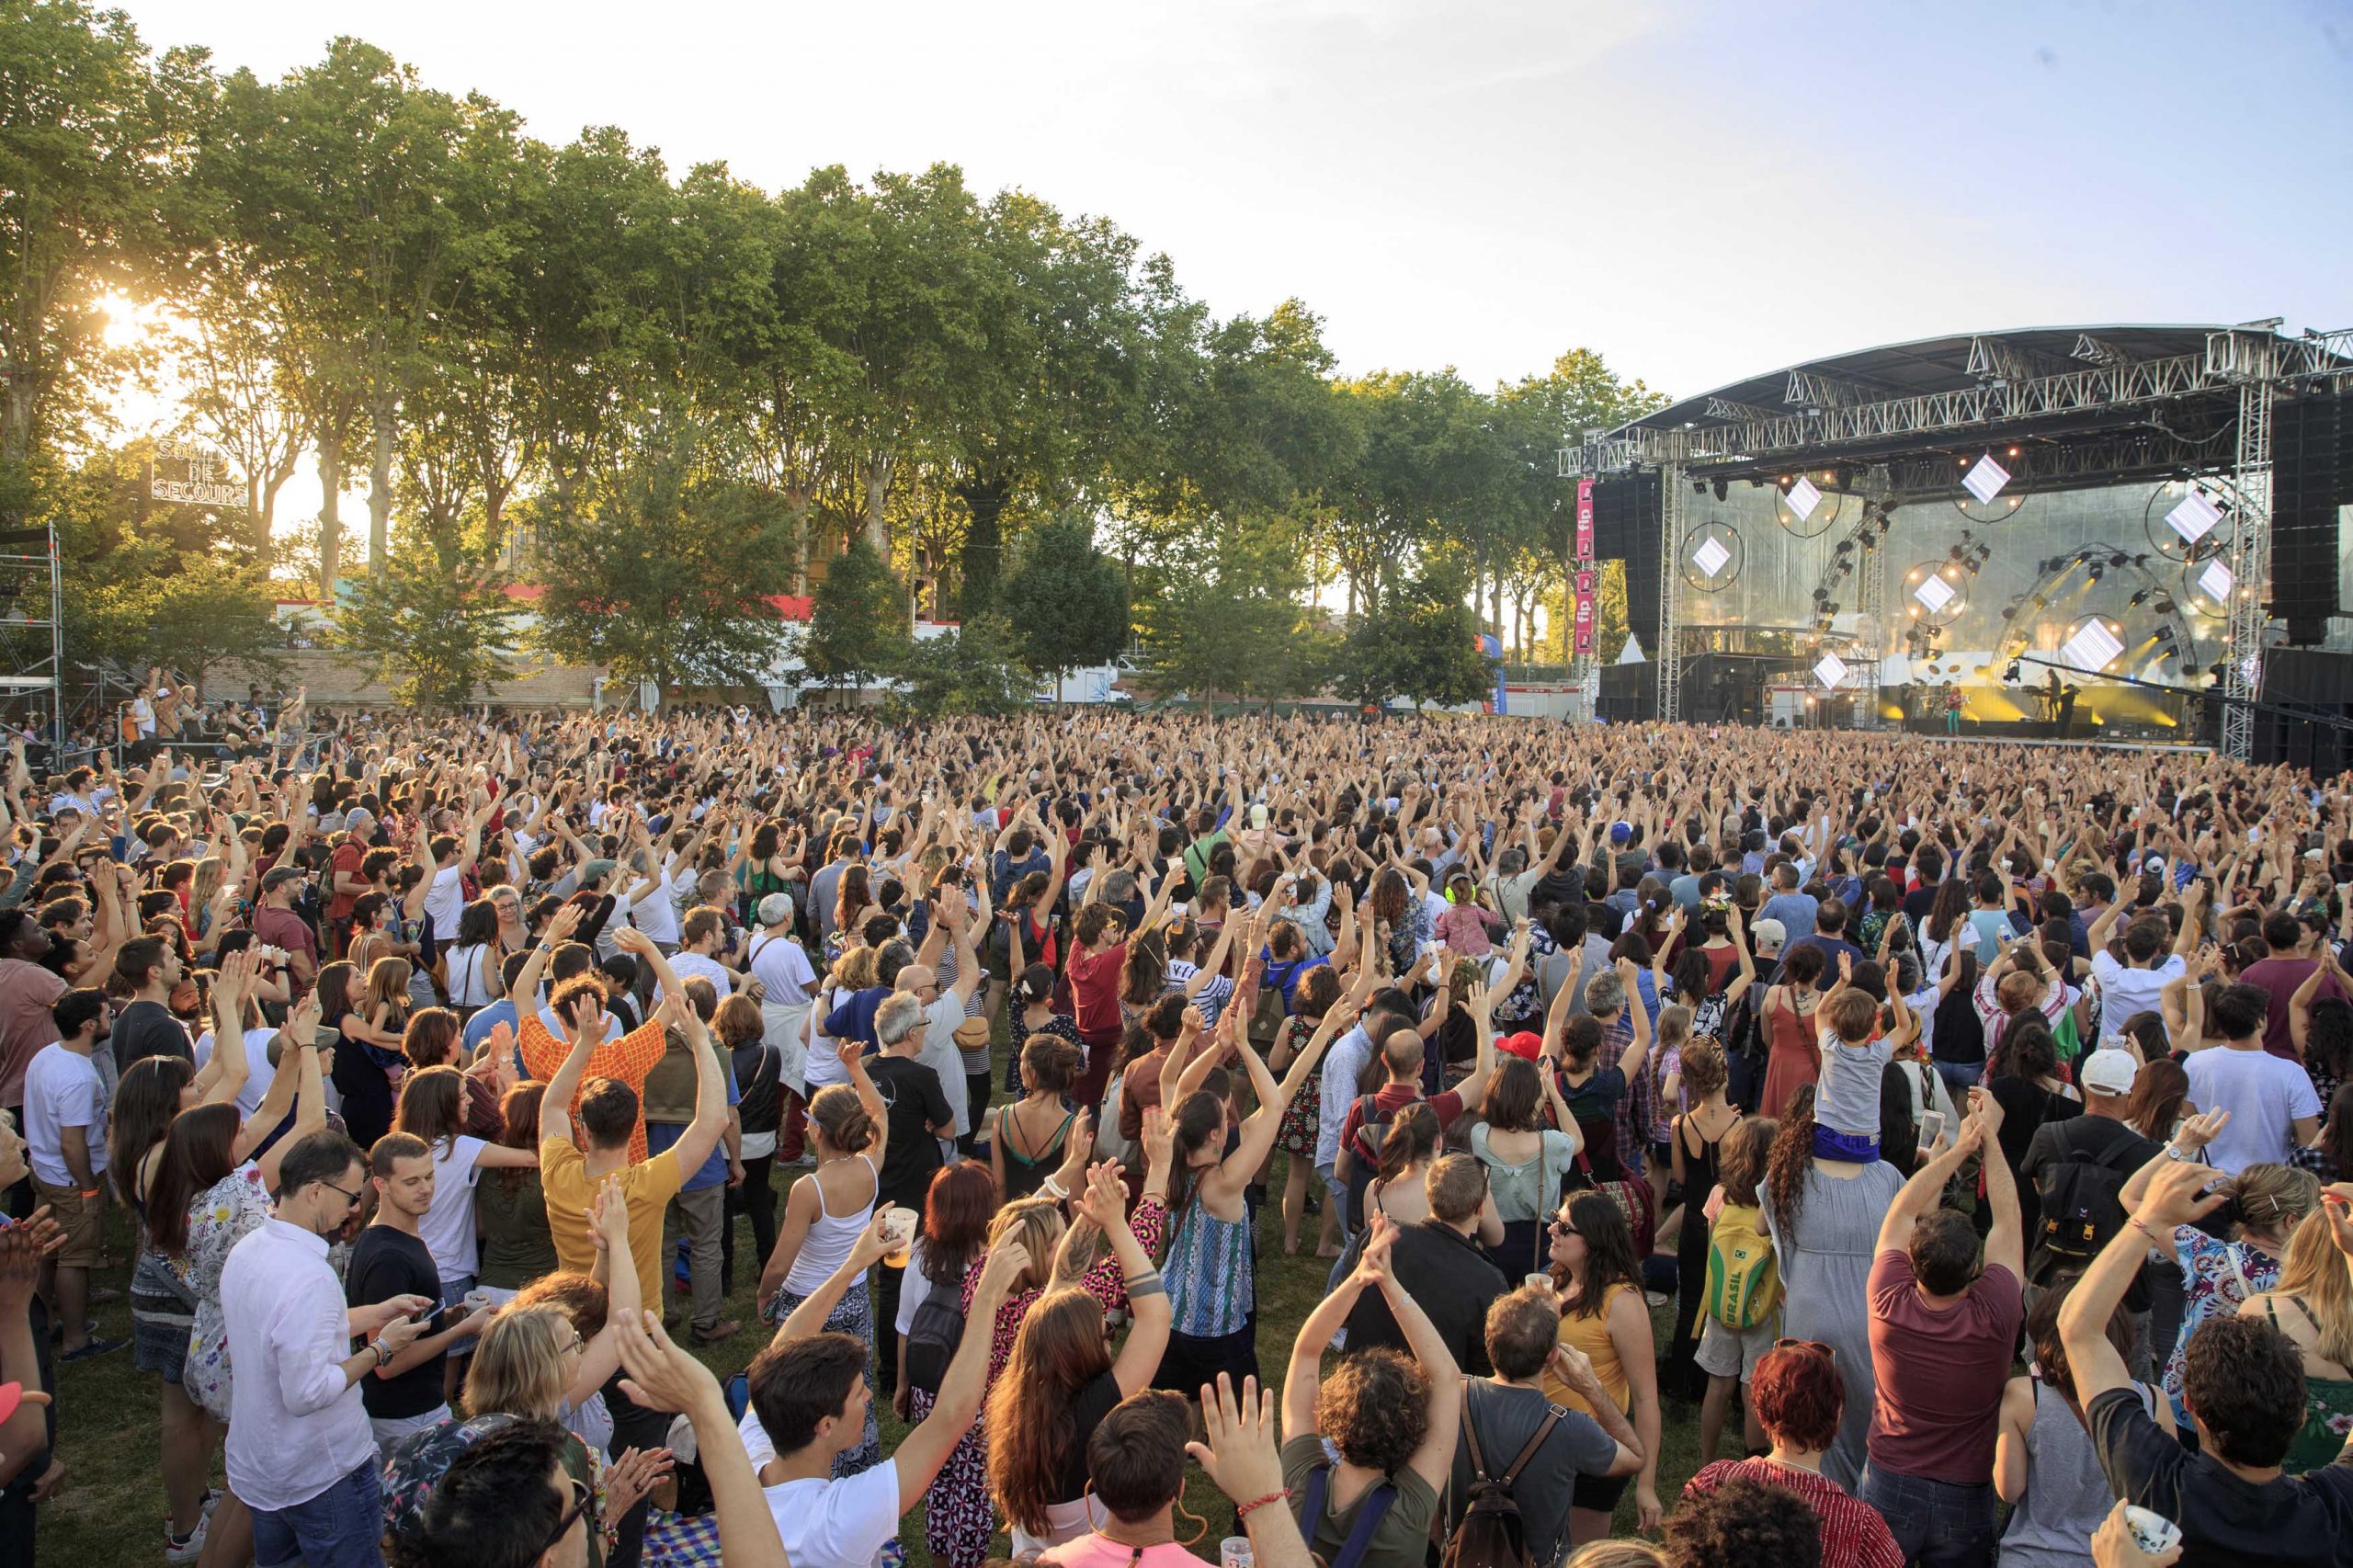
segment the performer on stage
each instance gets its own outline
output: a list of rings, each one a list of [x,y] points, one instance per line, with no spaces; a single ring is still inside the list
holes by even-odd
[[[1947,735],[1957,736],[1960,732],[1962,714],[1966,699],[1958,684],[1949,684],[1944,688],[1942,698]]]

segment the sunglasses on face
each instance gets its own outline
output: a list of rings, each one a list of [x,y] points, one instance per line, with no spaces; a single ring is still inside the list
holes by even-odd
[[[587,1483],[576,1478],[566,1476],[566,1481],[572,1492],[572,1503],[561,1517],[541,1553],[551,1550],[564,1539],[574,1523],[589,1512],[594,1495]]]

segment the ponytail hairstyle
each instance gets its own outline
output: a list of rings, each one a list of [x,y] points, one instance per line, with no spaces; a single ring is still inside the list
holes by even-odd
[[[1775,1231],[1783,1237],[1791,1235],[1802,1209],[1804,1181],[1813,1163],[1815,1120],[1814,1086],[1806,1085],[1794,1095],[1779,1124],[1767,1161],[1766,1191]]]
[[[842,1153],[856,1153],[867,1149],[874,1140],[876,1126],[855,1089],[845,1084],[823,1087],[809,1104],[809,1119],[824,1137],[829,1147]]]
[[[1222,1134],[1227,1110],[1224,1094],[1206,1085],[1186,1096],[1171,1119],[1172,1146],[1171,1191],[1167,1205],[1172,1211],[1183,1210],[1190,1201],[1195,1181],[1193,1157]]]
[[[1413,1165],[1434,1157],[1442,1135],[1435,1112],[1425,1101],[1416,1104],[1393,1119],[1381,1147],[1376,1176],[1386,1186]]]
[[[2243,1167],[2232,1185],[2237,1235],[2243,1240],[2250,1232],[2288,1240],[2304,1219],[2321,1205],[2318,1179],[2310,1172],[2277,1163],[2258,1163]]]

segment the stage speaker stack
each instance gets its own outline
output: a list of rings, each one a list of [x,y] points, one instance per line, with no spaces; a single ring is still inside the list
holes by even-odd
[[[1625,563],[1630,628],[1649,660],[1657,660],[1661,599],[1660,571],[1662,509],[1659,471],[1640,468],[1630,472],[1602,475],[1594,486],[1595,552],[1597,559],[1619,559]],[[1622,651],[1618,648],[1596,649],[1606,668]]]
[[[2275,614],[2286,623],[2287,642],[2301,647],[2317,646],[2325,639],[2328,618],[2338,612],[2339,546],[2338,507],[2353,501],[2353,392],[2306,395],[2279,401],[2274,412],[2270,576]]]
[[[2260,765],[2283,763],[2311,769],[2317,779],[2334,777],[2353,763],[2353,654],[2281,646],[2270,651],[2264,662],[2258,700],[2271,708],[2295,710],[2310,718],[2260,709],[2256,712],[2252,728],[2252,760]],[[2208,705],[2219,711],[2219,696]]]

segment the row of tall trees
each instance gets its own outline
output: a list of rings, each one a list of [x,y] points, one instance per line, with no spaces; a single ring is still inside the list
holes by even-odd
[[[448,701],[495,675],[516,616],[508,584],[534,582],[538,644],[628,679],[697,686],[740,680],[772,659],[785,632],[774,600],[804,591],[858,540],[921,602],[949,616],[1019,618],[1062,591],[1037,562],[1070,559],[1070,536],[1043,540],[1017,582],[1007,545],[1058,519],[1112,562],[1134,621],[1195,684],[1244,692],[1297,664],[1178,646],[1179,627],[1216,627],[1230,651],[1299,637],[1313,593],[1370,619],[1438,591],[1477,625],[1526,628],[1558,580],[1569,519],[1553,456],[1568,433],[1615,423],[1655,401],[1582,349],[1522,382],[1483,392],[1449,370],[1343,378],[1304,304],[1221,318],[1108,218],[1068,215],[1027,190],[974,191],[953,165],[858,178],[836,165],[769,193],[710,163],[679,172],[611,126],[551,144],[492,99],[428,84],[381,50],[348,37],[278,81],[219,68],[200,51],[150,51],[124,16],[74,0],[0,0],[0,516],[64,515],[76,471],[109,461],[109,415],[129,383],[176,389],[188,428],[231,460],[247,500],[181,551],[263,595],[299,574],[340,607],[347,636],[406,667],[435,666],[415,695]],[[324,497],[316,519],[282,527],[278,499],[306,463]],[[1085,663],[1081,652],[1022,642],[1041,670]],[[168,331],[122,333],[123,301],[150,308]],[[105,554],[108,534],[76,513],[85,554]],[[106,525],[137,533],[152,508]],[[473,657],[419,649],[426,635]]]

